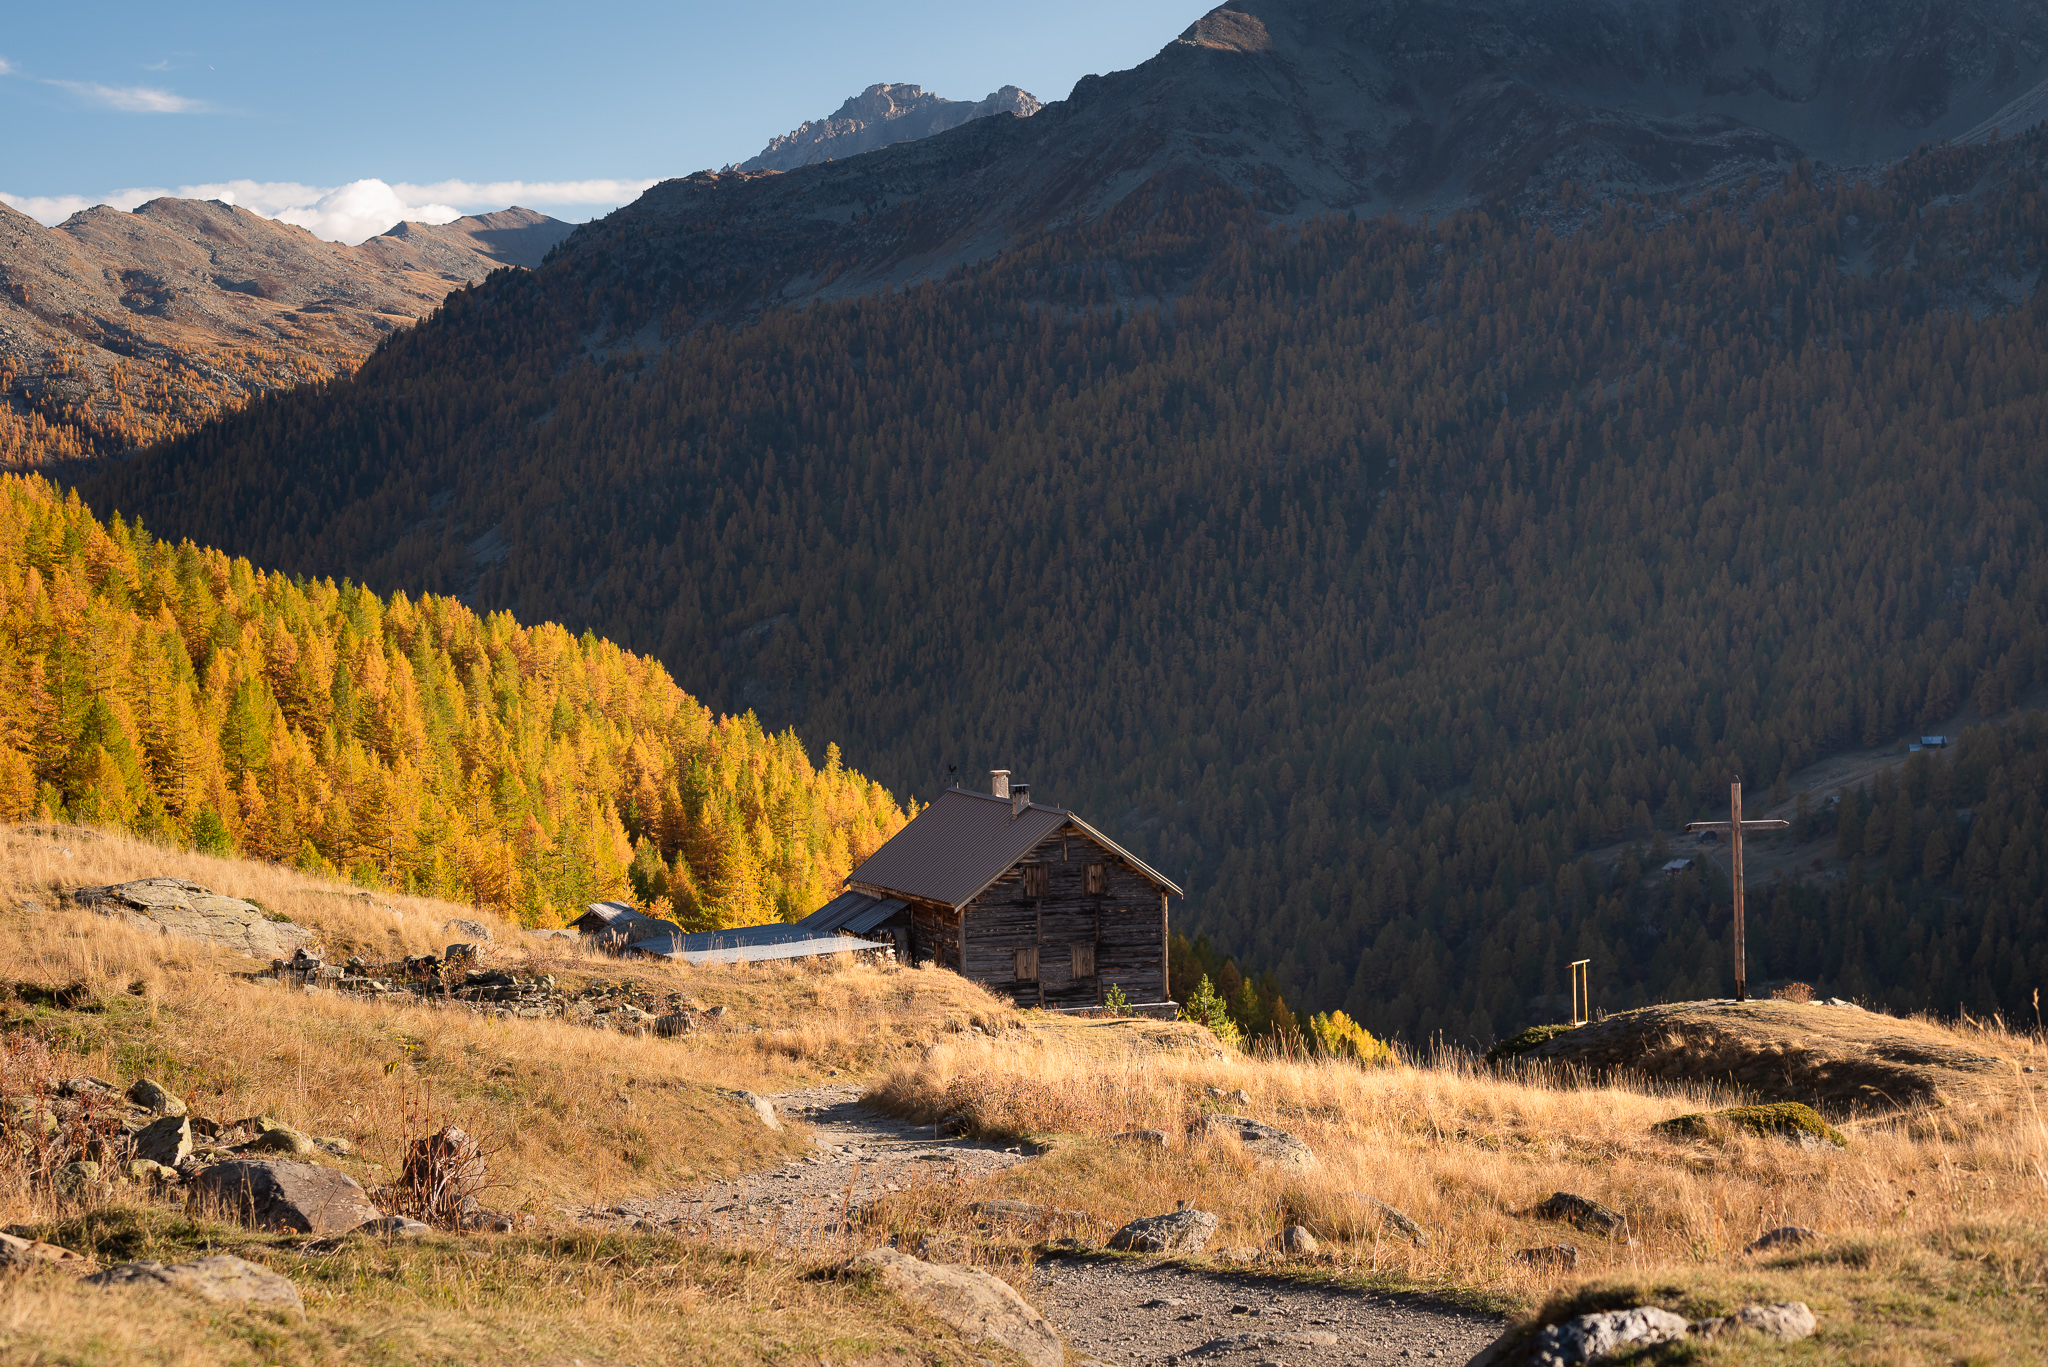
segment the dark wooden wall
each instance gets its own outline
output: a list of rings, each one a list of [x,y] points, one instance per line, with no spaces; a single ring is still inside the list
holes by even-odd
[[[1117,984],[1131,1002],[1154,1002],[1166,999],[1165,948],[1166,914],[1160,888],[1091,838],[1069,827],[1043,841],[964,909],[967,949],[964,970],[959,949],[959,921],[939,909],[914,909],[917,958],[933,960],[1016,1000],[1019,1006],[1077,1007],[1099,1004],[1110,983]],[[1096,974],[1078,979],[1072,974],[1072,945],[1093,945]],[[1016,950],[1039,949],[1039,981],[1020,981],[1016,975]],[[1024,863],[1042,862],[1046,868],[1044,897],[1026,897]],[[1107,877],[1101,894],[1087,892],[1085,871],[1090,863],[1105,864]]]

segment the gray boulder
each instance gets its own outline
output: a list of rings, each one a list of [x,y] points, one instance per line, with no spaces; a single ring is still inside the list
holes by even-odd
[[[1276,1246],[1280,1252],[1293,1256],[1312,1255],[1320,1251],[1321,1245],[1309,1229],[1299,1224],[1287,1228],[1276,1238]]]
[[[1752,1255],[1784,1249],[1789,1249],[1821,1241],[1823,1237],[1818,1231],[1803,1226],[1789,1225],[1775,1228],[1765,1232],[1745,1247],[1744,1252]]]
[[[87,1283],[110,1288],[167,1287],[214,1303],[252,1305],[304,1314],[302,1299],[291,1279],[240,1258],[223,1253],[172,1266],[152,1261],[123,1263],[86,1278]]]
[[[479,922],[465,918],[455,918],[444,924],[443,932],[458,935],[471,942],[487,942],[493,939],[493,933],[488,927]]]
[[[1219,1223],[1215,1214],[1193,1209],[1184,1209],[1174,1212],[1133,1220],[1114,1233],[1107,1244],[1110,1249],[1149,1253],[1178,1252],[1192,1254],[1200,1253],[1215,1235]]]
[[[1164,1147],[1168,1141],[1168,1135],[1164,1130],[1154,1129],[1140,1129],[1116,1134],[1112,1136],[1112,1141],[1134,1143],[1145,1146]]]
[[[891,1249],[879,1248],[856,1258],[854,1266],[872,1272],[880,1283],[901,1299],[955,1328],[970,1344],[990,1341],[1012,1352],[1032,1367],[1063,1367],[1064,1355],[1059,1336],[1049,1323],[1009,1285],[991,1275],[969,1268],[937,1265]]]
[[[136,1158],[172,1168],[191,1155],[193,1140],[190,1118],[182,1115],[169,1115],[155,1121],[135,1133],[132,1140]]]
[[[1626,1243],[1629,1237],[1627,1221],[1622,1215],[1594,1201],[1570,1193],[1558,1192],[1534,1206],[1532,1213],[1540,1218],[1565,1222],[1582,1231]]]
[[[362,1187],[346,1174],[317,1164],[236,1159],[205,1168],[192,1179],[191,1189],[200,1199],[218,1203],[227,1214],[254,1229],[329,1235],[348,1231],[383,1215],[369,1201]]]
[[[1283,1131],[1252,1119],[1234,1114],[1211,1113],[1196,1120],[1196,1130],[1202,1134],[1235,1134],[1245,1152],[1258,1160],[1290,1167],[1307,1167],[1316,1164],[1315,1156],[1304,1143]]]
[[[139,1079],[127,1089],[126,1095],[129,1101],[157,1115],[172,1116],[183,1116],[188,1112],[184,1102],[151,1079]]]
[[[1575,1246],[1560,1243],[1546,1246],[1516,1250],[1510,1256],[1513,1261],[1523,1265],[1537,1268],[1568,1270],[1575,1268],[1579,1258],[1579,1251]]]
[[[734,1090],[728,1094],[749,1107],[769,1130],[780,1132],[784,1127],[776,1114],[773,1104],[767,1099],[747,1090]]]
[[[1693,1333],[1699,1337],[1713,1339],[1744,1331],[1755,1332],[1777,1340],[1791,1342],[1810,1337],[1817,1329],[1816,1317],[1804,1303],[1789,1302],[1774,1304],[1752,1304],[1743,1307],[1731,1315],[1704,1320],[1693,1326]]]
[[[1584,1315],[1541,1330],[1515,1360],[1531,1367],[1577,1367],[1619,1353],[1685,1339],[1691,1326],[1683,1316],[1653,1306]]]
[[[236,1147],[237,1153],[271,1153],[296,1156],[308,1156],[316,1152],[317,1147],[311,1138],[289,1126],[264,1118],[258,1121],[259,1133],[250,1140]]]
[[[314,942],[312,933],[288,921],[271,921],[260,908],[248,902],[220,895],[186,879],[154,878],[101,887],[81,888],[72,893],[73,900],[97,913],[122,919],[143,928],[219,946],[266,962],[289,957]]]

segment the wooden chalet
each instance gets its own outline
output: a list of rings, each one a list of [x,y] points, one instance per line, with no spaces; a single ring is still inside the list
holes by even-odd
[[[1010,785],[1008,771],[994,771],[990,794],[950,788],[850,874],[846,886],[876,903],[896,903],[911,959],[947,967],[1023,1005],[1072,1010],[1101,1005],[1113,984],[1135,1005],[1161,1005],[1167,1001],[1168,898],[1182,890],[1070,811],[1030,802],[1028,785]]]

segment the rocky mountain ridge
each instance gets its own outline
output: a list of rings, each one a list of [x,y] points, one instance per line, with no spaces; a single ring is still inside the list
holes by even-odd
[[[825,119],[805,122],[791,132],[772,139],[759,155],[729,169],[750,172],[767,170],[784,171],[867,152],[889,145],[928,137],[976,119],[1005,112],[1028,119],[1043,106],[1038,99],[1015,85],[1005,85],[978,102],[954,101],[931,93],[914,84],[878,83],[844,102],[834,114]]]
[[[1421,7],[1398,0],[1230,0],[1135,69],[1079,81],[1070,97],[1025,119],[985,117],[933,136],[771,176],[741,168],[663,182],[589,233],[568,266],[584,288],[626,280],[660,307],[613,320],[623,331],[747,317],[773,306],[855,296],[941,275],[1039,233],[1208,188],[1242,199],[1267,219],[1298,220],[1325,212],[1429,214],[1494,203],[1515,212],[1774,177],[1807,160],[1838,168],[1884,163],[1925,142],[2021,132],[2048,111],[2037,92],[2048,71],[2048,0],[1972,0],[1931,8],[1890,0],[1852,8],[1806,0],[1707,0],[1679,11],[1609,0],[1578,4],[1453,0]]]
[[[573,226],[520,207],[437,225],[404,223],[355,247],[326,241],[304,230],[225,203],[166,198],[124,212],[105,205],[82,211],[53,229],[0,204],[0,462],[18,465],[108,455],[183,430],[225,404],[350,370],[385,337],[433,311],[449,293],[506,266],[535,267]]]

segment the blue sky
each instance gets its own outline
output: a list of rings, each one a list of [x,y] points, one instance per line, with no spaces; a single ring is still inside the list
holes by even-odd
[[[147,190],[212,191],[335,237],[354,237],[403,205],[414,218],[501,207],[512,199],[568,219],[588,218],[632,197],[640,183],[746,159],[768,140],[877,81],[909,81],[954,99],[978,99],[1011,82],[1046,100],[1063,99],[1079,76],[1130,67],[1148,58],[1216,0],[1043,0],[1030,4],[783,0],[779,3],[538,5],[362,4],[318,7],[285,3],[80,3],[15,5],[0,38],[0,198],[49,222],[86,203],[134,204]]]

